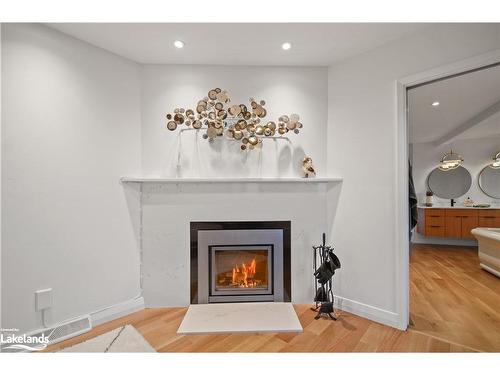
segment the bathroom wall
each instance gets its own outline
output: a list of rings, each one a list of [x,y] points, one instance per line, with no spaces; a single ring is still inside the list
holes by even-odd
[[[35,290],[53,287],[53,307],[47,312],[47,323],[51,324],[131,300],[139,294],[139,253],[132,214],[138,211],[138,201],[130,190],[124,190],[119,183],[120,176],[140,173],[140,89],[138,65],[43,26],[34,24],[2,24],[2,241],[1,266],[2,328],[19,328],[22,333],[43,327],[40,312],[35,312]]]
[[[406,328],[407,317],[403,316],[404,306],[403,291],[408,285],[402,285],[398,277],[402,271],[398,262],[400,252],[396,230],[396,193],[399,182],[396,175],[397,148],[397,122],[396,81],[401,78],[500,48],[500,30],[497,24],[442,24],[433,26],[416,34],[331,66],[329,70],[328,161],[329,174],[343,176],[344,180],[331,236],[332,241],[342,262],[341,285],[337,284],[336,293],[351,301],[352,310],[380,321],[384,320],[395,326]]]
[[[472,198],[476,203],[489,203],[495,205],[500,204],[500,199],[495,199],[488,196],[481,191],[478,184],[478,177],[481,170],[487,165],[492,162],[493,155],[500,151],[500,133],[497,137],[493,137],[474,139],[461,139],[453,141],[452,147],[454,151],[459,153],[464,159],[463,166],[470,172],[472,179],[472,185],[468,192],[462,196],[455,199],[458,203],[458,205],[462,205],[464,200],[468,197]],[[438,164],[443,155],[450,150],[451,145],[442,145],[437,147],[432,143],[415,143],[413,146],[413,173],[415,186],[419,204],[425,203],[425,194],[428,189],[427,184],[427,178],[429,174]],[[435,203],[449,204],[450,200],[440,198],[434,195],[433,199]]]
[[[327,74],[327,68],[301,67],[268,67],[176,65],[147,65],[142,68],[142,167],[144,175],[191,177],[262,177],[301,176],[301,162],[305,154],[311,156],[319,176],[326,176]],[[227,142],[219,138],[212,144],[201,138],[201,132],[191,131],[180,133],[179,128],[173,132],[166,129],[165,114],[178,107],[195,109],[196,103],[215,87],[228,90],[233,103],[247,104],[250,97],[266,101],[267,121],[277,120],[282,114],[298,113],[304,126],[299,135],[288,133],[289,142],[282,140],[264,140],[262,151],[241,152],[239,142]]]
[[[464,158],[463,166],[470,172],[472,179],[472,183],[471,187],[467,193],[460,197],[455,199],[458,205],[463,205],[463,201],[468,197],[472,198],[475,203],[488,203],[496,206],[500,205],[500,199],[494,199],[484,194],[479,187],[478,182],[478,177],[480,172],[487,164],[491,163],[492,156],[500,150],[500,134],[494,137],[471,139],[455,139],[451,145],[444,145],[437,147],[432,143],[417,143],[413,144],[413,175],[419,205],[425,202],[425,194],[427,190],[427,177],[432,170],[437,167],[440,160],[445,152],[449,152],[450,146]],[[467,245],[472,246],[477,244],[476,240],[463,240],[448,238],[430,238],[421,235],[415,231],[412,237],[412,242],[417,243],[427,243],[457,245]],[[433,200],[435,204],[450,204],[450,200],[440,198],[434,195]]]

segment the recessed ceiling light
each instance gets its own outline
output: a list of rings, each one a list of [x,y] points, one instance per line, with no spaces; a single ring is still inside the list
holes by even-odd
[[[174,46],[179,49],[184,47],[185,43],[184,42],[180,40],[176,40],[175,42],[174,40]]]
[[[291,43],[287,42],[286,42],[282,44],[282,49],[285,50],[289,50],[291,47]]]
[[[436,101],[432,102],[431,105],[435,107],[440,105],[440,102]]]

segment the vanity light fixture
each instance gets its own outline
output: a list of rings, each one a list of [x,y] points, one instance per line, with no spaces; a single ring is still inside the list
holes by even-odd
[[[291,45],[292,46],[290,42],[286,42],[282,44],[282,48],[283,50],[287,50],[291,49]]]
[[[489,164],[490,168],[496,169],[500,169],[500,152],[499,152],[493,157],[493,161],[490,165]]]
[[[436,107],[440,105],[440,102],[439,101],[435,101],[430,104],[435,107]]]
[[[450,152],[444,154],[442,158],[441,159],[440,164],[438,168],[443,171],[446,171],[455,169],[462,165],[462,164],[464,160],[460,155],[450,150]]]
[[[184,42],[180,40],[176,40],[175,42],[174,40],[174,46],[179,49],[183,48],[185,44]]]

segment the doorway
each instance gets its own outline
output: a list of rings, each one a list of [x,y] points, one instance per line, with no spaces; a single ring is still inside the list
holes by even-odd
[[[413,188],[410,193],[417,205],[403,213],[414,219],[404,249],[408,251],[408,329],[413,330],[479,351],[500,351],[500,313],[496,311],[500,301],[500,279],[493,273],[486,271],[481,262],[481,252],[474,230],[478,228],[500,227],[500,194],[495,191],[500,184],[500,171],[492,167],[500,147],[500,58],[494,59],[491,54],[463,63],[461,67],[443,67],[438,74],[428,73],[398,85],[398,93],[404,96],[404,152],[406,168],[406,205],[408,206],[408,186],[411,181]]]

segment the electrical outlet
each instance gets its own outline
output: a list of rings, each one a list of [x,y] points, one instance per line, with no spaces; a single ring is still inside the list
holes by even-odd
[[[52,288],[48,288],[48,289],[39,290],[35,292],[36,311],[41,311],[49,308],[52,307]]]

